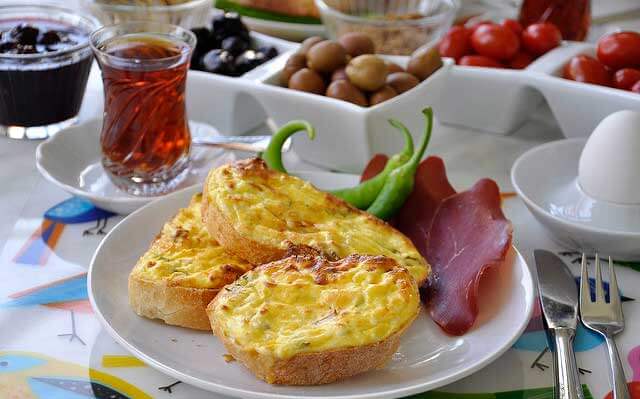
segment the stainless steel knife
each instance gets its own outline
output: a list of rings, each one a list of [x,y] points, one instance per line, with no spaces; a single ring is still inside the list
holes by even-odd
[[[559,399],[584,399],[584,394],[580,383],[573,345],[578,319],[578,308],[579,298],[577,286],[573,275],[563,261],[556,255],[551,252],[543,250],[535,250],[534,255],[537,268],[537,274],[539,293],[543,311],[548,331],[554,342],[554,398]]]

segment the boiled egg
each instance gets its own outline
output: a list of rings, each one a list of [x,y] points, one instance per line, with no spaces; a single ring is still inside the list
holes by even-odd
[[[640,112],[623,110],[611,114],[602,120],[588,139],[583,150],[579,161],[578,180],[583,191],[588,195],[598,200],[621,204],[631,204],[640,205]]]

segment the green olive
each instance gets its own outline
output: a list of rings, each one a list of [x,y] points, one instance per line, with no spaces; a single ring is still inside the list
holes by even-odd
[[[403,68],[399,65],[398,64],[391,61],[385,60],[385,62],[387,66],[388,72],[389,74],[397,72],[405,72],[404,68]]]
[[[323,41],[312,46],[307,53],[307,59],[308,67],[320,73],[331,73],[337,69],[345,65],[347,61],[345,49],[338,43],[333,41]]]
[[[365,54],[371,54],[375,53],[375,45],[371,38],[364,33],[356,32],[350,32],[340,37],[338,41],[345,49],[348,54],[354,57]]]
[[[336,80],[329,85],[326,92],[326,96],[346,101],[362,106],[366,107],[368,105],[367,100],[363,92],[353,85],[347,80]]]
[[[407,69],[407,71],[415,76],[420,80],[424,80],[442,66],[442,60],[438,51],[437,47],[421,47],[411,55]]]
[[[405,72],[396,72],[388,75],[386,80],[386,84],[391,87],[399,94],[403,93],[411,89],[419,84],[420,82],[415,76],[409,73]]]
[[[313,36],[304,40],[301,44],[297,52],[301,54],[305,54],[306,55],[309,49],[314,45],[318,43],[327,40],[319,36]]]
[[[303,68],[293,74],[289,81],[288,87],[291,89],[313,93],[318,94],[324,94],[325,90],[325,83],[321,75],[314,71],[308,68]]]
[[[348,80],[348,76],[347,76],[345,68],[339,68],[333,72],[330,79],[332,82],[338,80]]]
[[[288,59],[281,73],[280,77],[280,81],[283,86],[288,86],[289,80],[293,74],[301,69],[306,68],[306,56],[303,54],[295,53]]]
[[[370,99],[370,105],[372,106],[388,100],[394,97],[398,94],[391,86],[386,85],[377,91],[371,94]]]
[[[387,75],[387,67],[384,61],[379,57],[375,55],[361,55],[352,59],[346,68],[346,72],[352,84],[366,91],[375,91],[381,88],[385,83]]]

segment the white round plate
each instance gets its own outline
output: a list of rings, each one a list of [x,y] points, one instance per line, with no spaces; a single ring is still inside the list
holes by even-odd
[[[615,204],[610,202],[596,200],[585,193],[581,188],[577,180],[579,159],[586,142],[585,137],[555,141],[533,148],[519,157],[514,164],[511,173],[512,184],[520,197],[536,219],[551,232],[554,238],[562,245],[572,249],[591,253],[600,252],[620,260],[640,260],[640,206]]]
[[[243,21],[248,25],[250,29],[269,35],[288,40],[299,41],[303,40],[311,36],[325,36],[325,28],[323,24],[309,24],[284,22],[261,19],[243,16]]]
[[[99,208],[121,214],[128,214],[159,197],[141,197],[128,194],[118,189],[111,181],[102,168],[99,139],[103,120],[93,119],[60,131],[40,144],[36,151],[36,164],[39,171],[45,178],[71,194],[88,200]],[[188,177],[180,184],[181,189],[201,182],[211,167],[232,160],[233,155],[229,153],[224,154],[219,150],[193,146],[191,153],[191,167]],[[193,137],[217,135],[216,129],[204,123],[190,122],[190,129]]]
[[[238,362],[225,363],[223,356],[226,352],[222,345],[211,333],[170,326],[138,316],[130,309],[128,302],[127,281],[130,270],[161,228],[181,207],[185,207],[199,187],[195,186],[167,196],[135,212],[118,224],[103,240],[92,259],[88,280],[89,298],[98,318],[111,336],[134,355],[153,367],[180,380],[217,393],[245,398],[384,398],[399,397],[434,389],[464,377],[489,364],[507,350],[521,334],[529,321],[534,301],[534,287],[528,266],[514,247],[510,251],[504,267],[483,283],[479,318],[474,328],[462,337],[446,336],[429,317],[424,310],[403,337],[397,353],[384,369],[370,372],[333,384],[301,387],[269,385],[257,379]],[[357,182],[357,176],[328,173],[297,173],[320,188],[335,188],[348,186]]]

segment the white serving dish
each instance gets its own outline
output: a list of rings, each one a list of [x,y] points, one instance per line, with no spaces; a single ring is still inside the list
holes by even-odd
[[[578,167],[580,156],[586,142],[586,138],[573,138],[548,143],[534,148],[525,153],[516,160],[511,172],[511,179],[515,190],[536,219],[543,225],[562,246],[575,250],[591,253],[599,252],[620,260],[636,260],[640,258],[640,206],[619,204],[595,199],[584,192],[578,182]]]
[[[293,137],[293,149],[305,161],[330,169],[358,173],[374,153],[399,151],[403,142],[386,121],[393,116],[407,125],[417,140],[425,127],[421,109],[432,105],[436,116],[439,112],[438,101],[447,71],[452,65],[452,60],[445,60],[444,65],[430,77],[411,90],[383,103],[370,107],[361,107],[341,100],[279,87],[279,73],[293,50],[269,62],[251,79],[234,79],[211,74],[191,73],[188,80],[189,97],[187,101],[190,118],[212,124],[223,134],[240,134],[247,118],[253,119],[258,116],[264,120],[268,115],[278,126],[295,119],[307,119],[317,130],[316,140],[311,141],[302,135]],[[408,57],[394,56],[382,56],[404,66],[408,61]]]
[[[580,54],[595,55],[595,45],[588,43],[565,41],[561,46],[540,57],[524,70],[517,70],[456,66],[451,68],[447,77],[446,88],[442,94],[438,118],[442,123],[457,125],[498,134],[507,134],[518,128],[540,103],[542,99],[546,100],[566,137],[587,137],[602,119],[613,112],[625,109],[640,110],[640,96],[634,93],[612,88],[576,82],[562,78],[563,66],[574,56]]]
[[[515,130],[530,116],[543,100],[547,101],[565,136],[570,137],[587,137],[599,122],[610,113],[623,109],[640,110],[640,95],[616,89],[569,81],[560,77],[563,66],[576,54],[594,52],[594,45],[574,42],[564,42],[561,46],[544,55],[522,71],[488,68],[457,66],[449,59],[445,59],[443,67],[415,88],[393,99],[373,107],[364,108],[346,102],[312,94],[290,90],[277,85],[279,73],[290,53],[286,53],[265,64],[245,79],[232,79],[209,74],[193,73],[188,82],[191,92],[188,102],[194,110],[194,119],[203,120],[215,126],[224,134],[240,134],[269,117],[277,126],[293,119],[306,119],[316,127],[318,134],[313,142],[301,135],[294,138],[294,151],[308,162],[334,170],[359,173],[372,155],[379,152],[390,154],[398,150],[402,144],[387,123],[388,118],[395,118],[405,123],[416,137],[420,135],[424,125],[420,111],[427,106],[433,106],[435,116],[440,122],[498,134],[507,134]],[[404,65],[409,57],[384,56]]]
[[[509,348],[527,326],[536,296],[530,270],[522,257],[513,246],[509,252],[504,266],[490,283],[492,288],[485,291],[488,295],[481,298],[479,316],[473,328],[463,336],[456,337],[445,335],[423,310],[402,338],[397,352],[386,367],[331,384],[316,386],[284,386],[270,385],[257,379],[238,362],[226,363],[223,356],[227,352],[222,345],[210,332],[190,330],[139,317],[130,309],[127,298],[127,277],[132,267],[167,220],[188,203],[192,195],[199,191],[201,187],[194,187],[172,194],[150,204],[129,216],[111,230],[97,249],[88,272],[88,288],[90,301],[97,317],[110,335],[125,348],[152,367],[179,380],[220,394],[243,398],[322,398],[361,399],[402,397],[440,387],[464,377],[491,363]],[[350,186],[358,181],[358,176],[321,172],[302,172],[297,175],[324,189]]]

